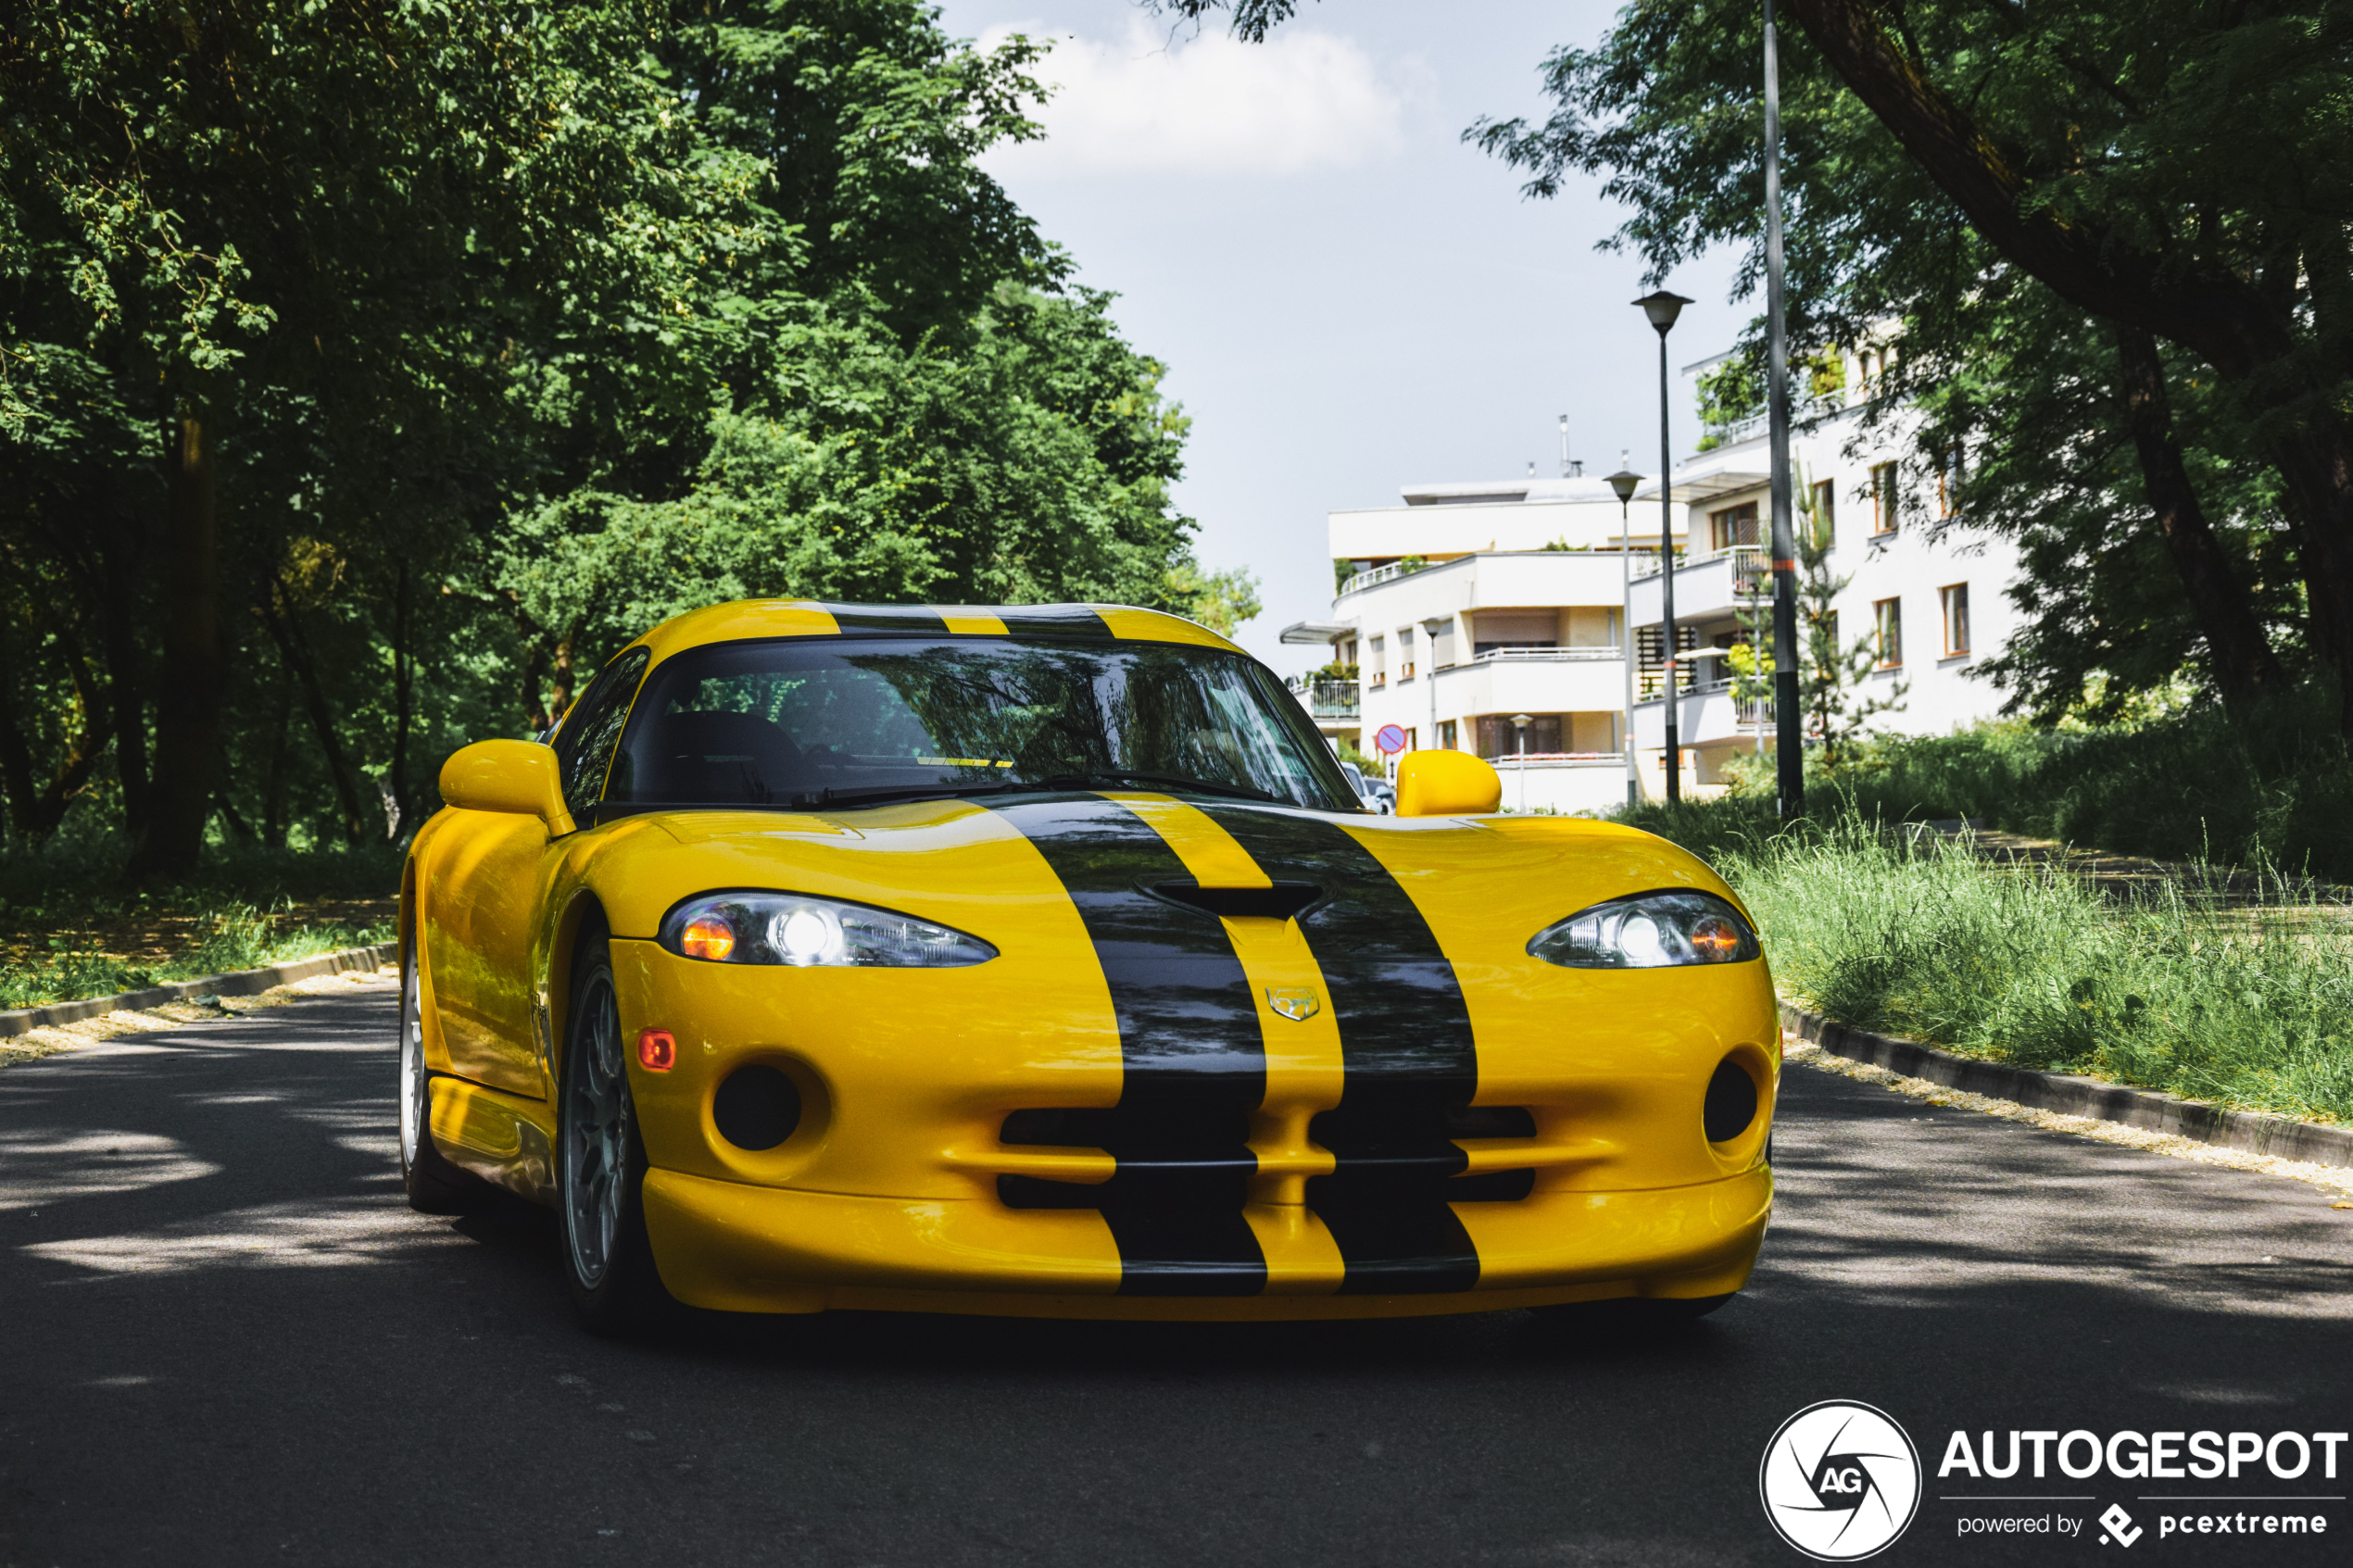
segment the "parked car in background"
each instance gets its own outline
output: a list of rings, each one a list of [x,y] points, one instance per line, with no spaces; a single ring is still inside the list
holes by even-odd
[[[1384,796],[1383,791],[1389,789],[1384,780],[1378,786],[1367,780],[1358,765],[1342,761],[1340,766],[1352,787],[1366,810],[1378,814],[1391,814],[1393,810],[1393,790]]]

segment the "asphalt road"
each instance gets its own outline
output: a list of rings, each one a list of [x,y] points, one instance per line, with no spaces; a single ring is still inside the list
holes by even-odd
[[[111,1043],[0,1073],[0,1563],[803,1563],[822,1565],[1771,1563],[1801,1561],[1768,1534],[1755,1494],[1760,1451],[1785,1416],[1825,1398],[1866,1399],[1902,1421],[1930,1464],[1929,1500],[1883,1562],[2111,1559],[2095,1537],[1966,1539],[1933,1469],[1952,1428],[2344,1430],[2353,1415],[2353,1215],[2307,1185],[2189,1164],[1920,1105],[1844,1080],[1793,1068],[1777,1135],[1781,1206],[1750,1293],[1704,1324],[1654,1338],[1517,1313],[1382,1323],[1258,1327],[1080,1324],[844,1314],[815,1320],[711,1320],[651,1347],[592,1340],[570,1322],[550,1223],[530,1210],[450,1222],[409,1213],[394,1173],[394,997],[389,987]],[[2331,1536],[2296,1543],[2141,1537],[2132,1561],[2344,1561],[2353,1509],[2325,1502]],[[2098,1500],[2042,1507],[2082,1515],[2160,1487],[2105,1480],[2045,1485]],[[2344,1494],[2347,1483],[2253,1477],[2224,1493]]]

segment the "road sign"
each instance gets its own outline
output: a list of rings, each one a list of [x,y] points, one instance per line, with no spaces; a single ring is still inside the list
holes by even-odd
[[[1400,726],[1390,724],[1382,727],[1375,736],[1377,749],[1384,755],[1392,755],[1403,751],[1406,744],[1405,733]]]

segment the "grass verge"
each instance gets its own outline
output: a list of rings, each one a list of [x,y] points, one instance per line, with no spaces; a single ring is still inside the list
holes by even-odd
[[[175,956],[159,962],[137,961],[62,938],[51,938],[48,952],[14,957],[0,966],[0,1011],[137,990],[168,982],[285,962],[346,948],[394,940],[390,922],[362,925],[289,921],[287,909],[262,910],[249,904],[233,904],[200,911],[193,919],[197,938]]]
[[[1824,824],[1777,833],[1762,805],[1737,800],[1642,814],[1640,824],[1685,845],[1714,863],[1757,915],[1778,986],[1796,1004],[1844,1023],[2032,1068],[2087,1073],[2220,1103],[2322,1121],[2353,1122],[2353,932],[2338,913],[2301,900],[2226,909],[2187,882],[2166,883],[2128,903],[2109,900],[2059,870],[1991,863],[1942,838],[1891,831],[1851,809]]]

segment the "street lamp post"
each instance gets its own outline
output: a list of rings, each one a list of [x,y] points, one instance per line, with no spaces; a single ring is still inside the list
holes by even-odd
[[[1630,470],[1628,453],[1622,450],[1620,470],[1609,475],[1607,481],[1621,502],[1621,562],[1622,592],[1621,632],[1625,691],[1624,732],[1621,737],[1626,765],[1627,805],[1630,808],[1639,804],[1641,796],[1634,739],[1634,646],[1630,613],[1630,565],[1631,546],[1629,505],[1642,476]]]
[[[1688,297],[1661,289],[1632,303],[1642,307],[1658,335],[1662,463],[1660,557],[1662,569],[1663,652],[1665,663],[1665,706],[1666,795],[1669,805],[1680,802],[1680,691],[1678,678],[1678,640],[1674,604],[1674,563],[1672,554],[1671,451],[1667,336]]]
[[[1420,621],[1427,644],[1425,658],[1428,667],[1425,680],[1428,692],[1429,727],[1428,734],[1430,747],[1436,749],[1439,744],[1438,710],[1435,678],[1438,671],[1436,658],[1436,640],[1440,631],[1448,625],[1450,618],[1433,617]]]
[[[1526,734],[1528,727],[1532,721],[1532,716],[1525,713],[1513,715],[1511,722],[1515,725],[1517,734],[1518,809],[1524,814],[1526,809]]]
[[[1803,741],[1799,715],[1794,538],[1789,445],[1790,407],[1783,289],[1784,268],[1779,156],[1780,135],[1775,0],[1762,0],[1765,90],[1765,164],[1768,318],[1768,423],[1772,568],[1774,589],[1773,685],[1779,815],[1783,822],[1795,821],[1804,811]]]

